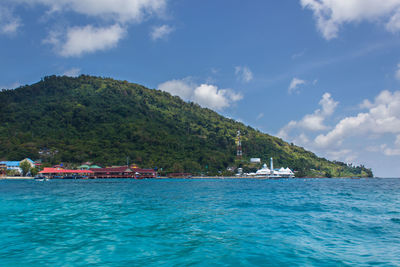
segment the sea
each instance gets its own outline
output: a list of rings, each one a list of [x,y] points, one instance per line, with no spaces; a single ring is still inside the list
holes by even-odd
[[[0,180],[0,266],[400,266],[400,179],[289,179],[273,180],[239,179],[155,179],[151,180],[101,179],[95,180],[53,180],[49,181],[21,180]]]

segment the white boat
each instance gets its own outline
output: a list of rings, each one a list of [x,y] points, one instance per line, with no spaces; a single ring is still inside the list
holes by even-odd
[[[49,178],[44,176],[38,176],[40,175],[34,177],[35,182],[36,181],[49,181]]]

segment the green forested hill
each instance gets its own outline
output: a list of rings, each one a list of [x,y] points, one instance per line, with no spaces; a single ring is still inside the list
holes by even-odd
[[[62,162],[80,163],[88,160],[103,165],[125,164],[127,158],[144,167],[158,167],[168,171],[187,171],[195,173],[224,171],[228,166],[241,165],[249,169],[246,159],[253,157],[259,157],[265,160],[273,156],[276,167],[285,166],[300,171],[300,175],[353,176],[372,176],[372,172],[362,166],[356,167],[336,162],[331,162],[301,148],[287,143],[280,139],[260,132],[233,120],[224,117],[211,110],[203,108],[196,104],[186,102],[165,92],[148,89],[140,85],[115,80],[82,75],[77,78],[51,76],[43,79],[38,83],[13,90],[0,91],[0,159],[9,160],[16,160],[28,157],[35,159],[41,158],[51,163]],[[244,162],[235,161],[235,137],[238,129],[243,133],[243,142]]]

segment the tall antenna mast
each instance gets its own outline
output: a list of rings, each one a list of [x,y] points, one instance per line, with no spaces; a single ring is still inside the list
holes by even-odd
[[[243,155],[242,150],[241,137],[241,133],[239,129],[237,132],[236,142],[237,148],[237,158],[242,158],[242,153]]]

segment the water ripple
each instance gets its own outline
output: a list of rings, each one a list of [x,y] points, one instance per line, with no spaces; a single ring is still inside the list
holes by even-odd
[[[371,265],[400,266],[400,189],[400,181],[395,179],[348,179],[240,180],[193,180],[146,180],[142,181],[126,180],[58,181],[40,183],[33,181],[0,181],[0,266],[143,266],[173,265],[178,266],[198,265],[237,266],[367,266]]]

